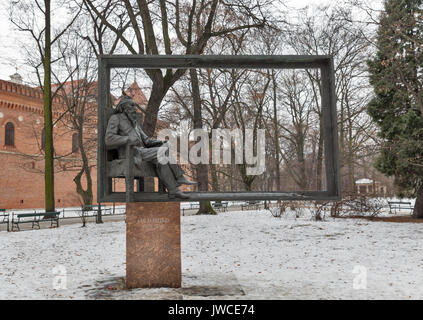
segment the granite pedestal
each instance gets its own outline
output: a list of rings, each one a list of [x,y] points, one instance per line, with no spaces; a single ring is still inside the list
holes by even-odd
[[[126,203],[126,282],[127,288],[151,288],[168,287],[177,288],[181,287],[181,258],[180,235],[180,204],[177,202],[143,202],[139,203]]]

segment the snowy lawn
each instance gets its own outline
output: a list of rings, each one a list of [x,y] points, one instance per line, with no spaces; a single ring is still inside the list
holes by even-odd
[[[121,290],[119,286],[125,274],[125,222],[106,223],[101,225],[91,224],[82,229],[79,224],[62,226],[58,228],[10,233],[0,231],[0,299],[47,299],[136,298],[159,299],[167,298],[291,299],[423,299],[423,224],[374,222],[364,220],[327,218],[322,222],[312,221],[306,211],[298,220],[293,214],[286,214],[281,218],[275,218],[267,211],[224,212],[216,216],[182,216],[182,255],[183,289],[153,289]],[[67,289],[60,289],[60,281],[66,278]]]

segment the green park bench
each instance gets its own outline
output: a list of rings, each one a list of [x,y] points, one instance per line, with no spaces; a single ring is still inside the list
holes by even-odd
[[[244,209],[249,210],[259,210],[260,206],[260,201],[254,200],[252,201],[247,201],[243,204],[241,206],[241,210],[244,211]]]
[[[6,209],[0,208],[0,218],[2,218],[0,222],[0,224],[6,224],[7,226],[7,231],[11,231],[9,229],[9,214],[10,213],[6,212]]]
[[[32,223],[32,230],[35,226],[38,229],[40,229],[39,221],[50,221],[52,227],[59,227],[59,216],[60,212],[56,211],[54,212],[43,212],[39,213],[35,212],[31,213],[12,213],[12,231],[14,231],[16,225],[17,230],[20,231],[19,224],[26,223]]]
[[[213,206],[213,209],[215,209],[221,212],[226,212],[228,207],[228,202],[226,201],[222,201],[224,202],[214,202],[212,206]]]
[[[195,210],[200,208],[200,204],[195,202],[190,202],[189,205],[190,206],[186,208],[182,208],[182,215],[184,216],[185,211],[191,210]]]
[[[97,215],[101,209],[102,214],[104,215],[111,214],[111,208],[108,208],[104,205],[84,205],[81,209],[81,211],[85,213],[90,212],[96,212],[95,215]]]
[[[388,201],[388,205],[390,210],[390,214],[393,214],[404,209],[405,210],[409,210],[413,211],[414,207],[412,206],[411,202],[407,201]]]

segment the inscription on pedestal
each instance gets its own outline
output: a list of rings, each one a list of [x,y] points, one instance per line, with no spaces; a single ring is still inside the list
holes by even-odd
[[[126,245],[127,249],[126,256],[126,283],[128,288],[159,287],[172,287],[176,288],[181,286],[181,259],[180,236],[180,207],[179,203],[173,202],[163,202],[161,203],[128,203],[126,211]]]

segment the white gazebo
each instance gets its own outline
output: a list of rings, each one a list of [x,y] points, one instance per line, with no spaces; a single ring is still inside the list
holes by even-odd
[[[386,186],[381,184],[380,182],[365,178],[356,181],[356,190],[358,194],[372,194],[385,195],[387,192],[387,188]]]

